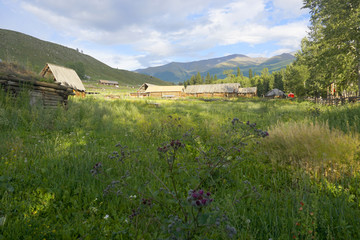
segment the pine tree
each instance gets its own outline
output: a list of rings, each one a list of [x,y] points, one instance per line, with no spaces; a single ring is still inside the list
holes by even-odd
[[[208,72],[206,76],[205,81],[206,84],[210,84],[211,82],[211,78],[209,72]]]
[[[249,70],[249,79],[252,79],[253,77],[253,73],[251,67]]]
[[[195,78],[196,84],[202,84],[202,78],[200,72],[197,72],[197,74]]]

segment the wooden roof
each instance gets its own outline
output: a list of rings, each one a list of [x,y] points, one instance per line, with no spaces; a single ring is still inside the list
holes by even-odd
[[[239,88],[239,93],[244,94],[252,94],[257,92],[257,87],[249,87],[247,88]]]
[[[138,90],[138,92],[145,92],[148,87],[151,86],[155,86],[155,85],[147,83],[143,83],[145,84],[142,84]]]
[[[44,77],[49,76],[47,75],[52,74],[54,78],[54,81],[59,83],[64,86],[73,88],[74,89],[80,91],[85,91],[85,88],[82,82],[75,71],[72,69],[60,66],[53,64],[47,63],[41,72],[41,76]]]
[[[186,87],[185,91],[187,94],[206,93],[238,93],[240,87],[240,83],[226,83],[224,84],[217,84],[197,85],[190,85]]]
[[[184,86],[161,86],[153,85],[149,85],[145,91],[146,93],[157,92],[183,92],[184,90]]]

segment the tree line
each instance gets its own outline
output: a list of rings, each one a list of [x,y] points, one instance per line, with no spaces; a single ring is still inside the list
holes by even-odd
[[[296,60],[292,65],[288,66],[287,71],[291,74],[292,80],[292,84],[297,86],[300,95],[321,96],[326,96],[331,86],[335,86],[334,90],[340,95],[359,95],[360,91],[360,0],[304,0],[304,8],[309,9],[311,17],[308,36],[303,39],[301,43],[301,49],[296,55]]]
[[[271,89],[277,88],[288,93],[292,92],[299,97],[309,96],[318,97],[326,97],[330,90],[331,86],[335,86],[335,91],[340,95],[360,95],[360,0],[303,0],[304,4],[303,8],[310,10],[310,23],[308,35],[301,41],[301,48],[295,55],[295,61],[284,69],[275,72],[269,73],[268,69],[263,69],[259,76],[253,73],[249,68],[249,77],[244,77],[239,68],[235,75],[232,70],[223,71],[227,78],[217,80],[213,77],[207,77],[203,79],[199,72],[195,77],[183,83],[186,85],[213,83],[238,82],[244,87],[257,87],[259,96],[263,95]]]
[[[263,69],[260,74],[258,74],[250,68],[248,71],[248,77],[243,75],[243,73],[238,66],[236,73],[235,74],[233,69],[225,70],[224,69],[223,73],[226,77],[222,79],[218,79],[216,75],[211,76],[208,72],[206,76],[202,76],[199,72],[195,74],[189,79],[183,82],[184,86],[190,85],[207,84],[232,83],[240,83],[241,87],[247,88],[248,87],[257,87],[258,96],[262,96],[272,89],[277,88],[284,91],[289,92],[294,92],[291,85],[289,80],[289,76],[288,72],[284,69],[270,73],[267,67]]]

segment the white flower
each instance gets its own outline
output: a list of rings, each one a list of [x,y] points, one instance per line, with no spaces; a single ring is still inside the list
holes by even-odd
[[[250,219],[246,219],[248,220],[244,221],[248,224],[250,224],[251,220],[250,222]]]
[[[104,217],[104,219],[108,219],[109,217],[109,215],[107,213]]]
[[[130,195],[129,198],[132,199],[136,199],[138,197],[135,195]]]

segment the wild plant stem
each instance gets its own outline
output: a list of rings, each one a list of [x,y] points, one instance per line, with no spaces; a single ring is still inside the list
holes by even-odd
[[[173,194],[172,193],[168,187],[166,185],[153,171],[147,167],[146,169],[158,180],[169,193],[170,194],[175,198],[176,196]]]
[[[177,201],[180,208],[183,213],[184,217],[184,222],[187,222],[187,214],[185,210],[181,204],[180,198],[179,198],[176,186],[176,183],[174,177],[173,171],[173,167],[175,162],[176,156],[176,151],[174,148],[174,152],[172,156],[173,159],[172,160],[170,164],[169,162],[169,167],[170,177],[174,190]]]

